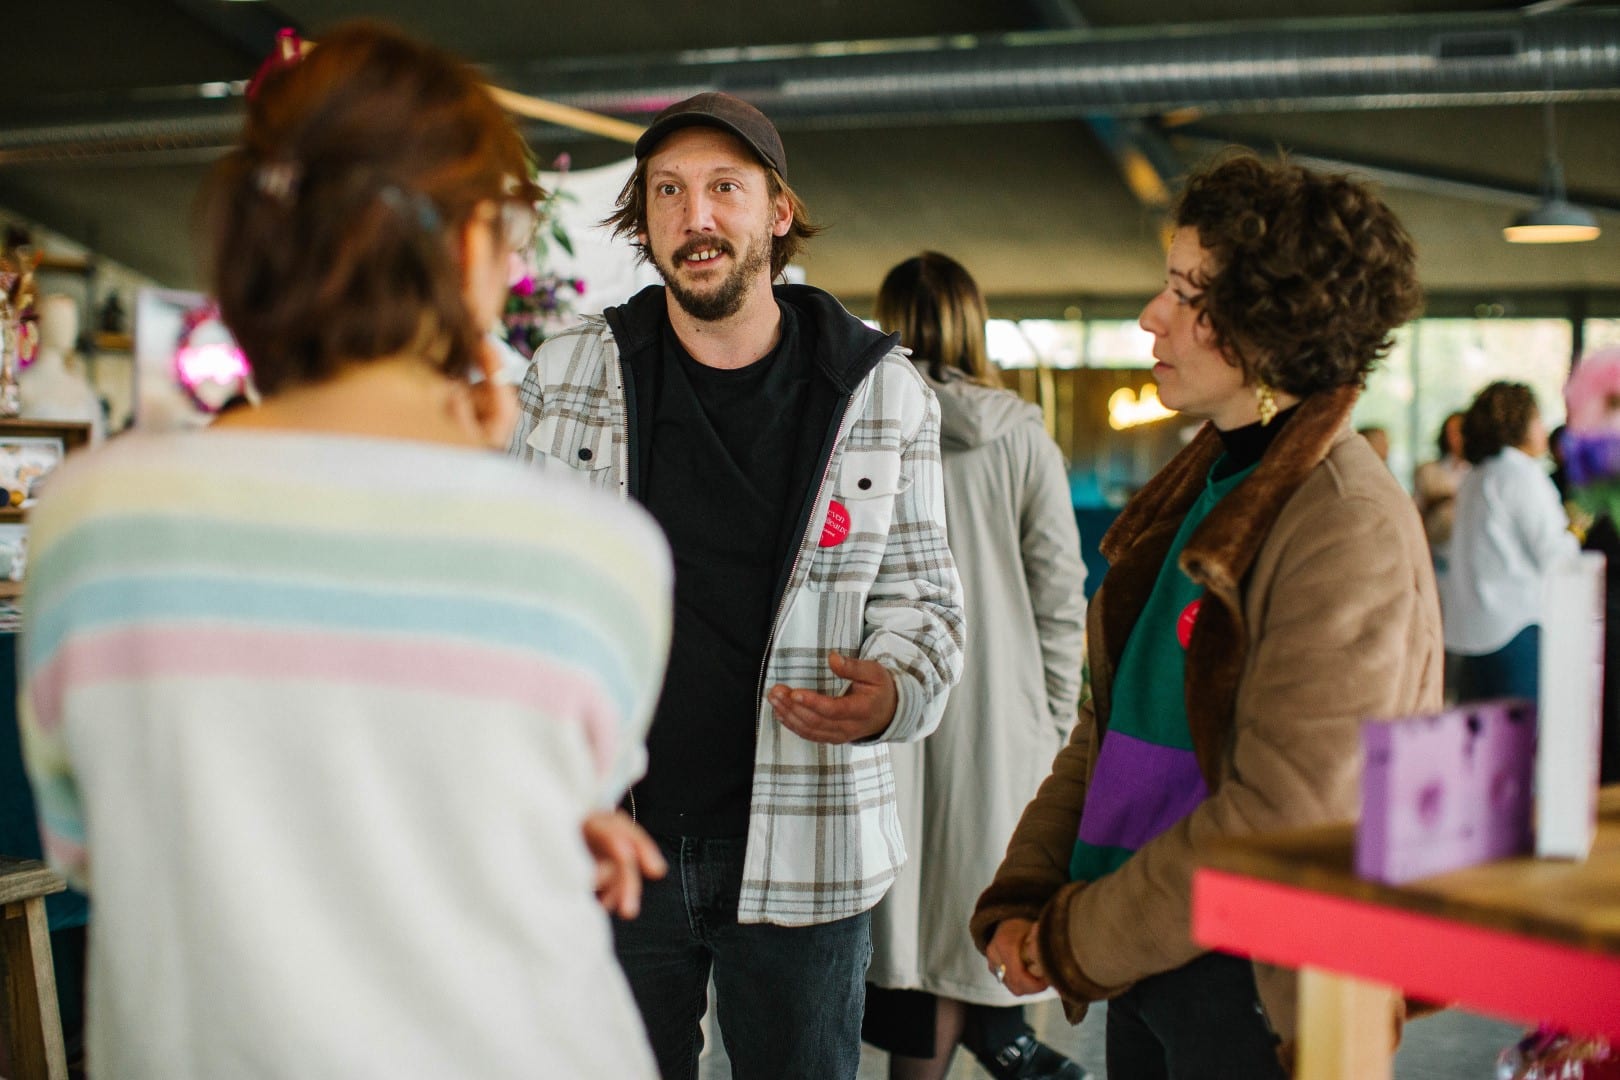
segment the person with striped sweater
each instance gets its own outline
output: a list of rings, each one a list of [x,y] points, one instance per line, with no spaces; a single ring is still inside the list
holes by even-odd
[[[376,25],[349,25],[255,86],[241,145],[214,170],[208,193],[221,315],[249,357],[262,402],[233,409],[199,432],[131,434],[60,469],[31,518],[34,549],[26,603],[21,722],[50,862],[92,894],[88,1063],[97,1075],[126,1079],[652,1076],[654,1061],[613,951],[608,914],[634,915],[642,876],[663,872],[655,845],[614,806],[646,760],[642,742],[662,678],[670,629],[672,572],[666,543],[645,511],[518,466],[500,455],[517,416],[512,389],[498,385],[482,331],[501,309],[509,259],[533,233],[535,198],[522,142],[473,73],[446,54]]]

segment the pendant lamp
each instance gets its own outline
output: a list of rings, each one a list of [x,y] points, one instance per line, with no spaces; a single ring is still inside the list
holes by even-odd
[[[1594,214],[1567,201],[1562,167],[1557,157],[1554,134],[1553,105],[1550,95],[1545,103],[1544,126],[1546,137],[1546,153],[1541,185],[1541,203],[1533,209],[1517,216],[1503,231],[1504,239],[1514,243],[1568,243],[1595,240],[1601,233]]]

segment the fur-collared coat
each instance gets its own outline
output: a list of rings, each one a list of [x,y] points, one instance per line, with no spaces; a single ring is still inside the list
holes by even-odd
[[[1353,819],[1359,810],[1359,722],[1437,710],[1442,704],[1443,645],[1437,593],[1425,536],[1411,499],[1348,422],[1358,391],[1345,388],[1305,398],[1249,477],[1222,500],[1193,534],[1180,557],[1181,568],[1208,590],[1185,658],[1186,709],[1195,753],[1211,795],[1192,813],[1138,850],[1119,870],[1094,882],[1068,881],[1068,868],[1091,775],[1108,721],[1114,671],[1183,517],[1202,489],[1223,444],[1209,425],[1136,495],[1101,542],[1111,566],[1090,607],[1088,628],[1093,700],[1034,800],[1026,808],[997,875],[978,901],[971,928],[982,952],[1002,919],[1036,919],[1041,964],[1076,1021],[1088,1002],[1114,996],[1144,977],[1179,967],[1205,951],[1190,937],[1190,885],[1200,847],[1220,837]],[[1293,1040],[1296,1024],[1293,973],[1257,966],[1257,984],[1270,1021],[1285,1041]]]

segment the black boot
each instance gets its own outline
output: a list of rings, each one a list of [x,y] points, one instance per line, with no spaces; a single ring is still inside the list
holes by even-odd
[[[1025,1032],[989,1056],[974,1054],[996,1080],[1087,1080],[1088,1074],[1080,1065],[1037,1040],[1032,1034]]]

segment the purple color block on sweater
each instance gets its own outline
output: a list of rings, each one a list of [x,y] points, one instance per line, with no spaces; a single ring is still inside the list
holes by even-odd
[[[1208,793],[1193,751],[1160,745],[1111,730],[1105,736],[1084,807],[1078,838],[1092,846],[1138,849],[1190,813],[1206,798]]]

